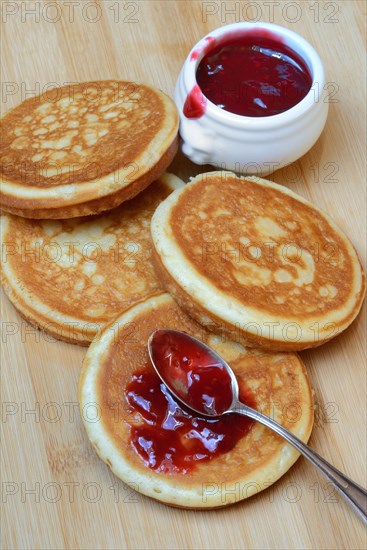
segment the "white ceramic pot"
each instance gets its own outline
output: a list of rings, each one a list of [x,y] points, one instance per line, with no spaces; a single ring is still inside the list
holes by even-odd
[[[243,22],[225,26],[211,32],[193,47],[184,64],[178,78],[174,95],[175,102],[180,114],[180,131],[183,153],[197,164],[211,164],[217,167],[245,174],[268,175],[274,171],[293,162],[306,153],[315,144],[323,129],[327,118],[328,108],[327,96],[325,92],[325,77],[322,63],[315,49],[301,36],[283,27],[267,23],[251,23]],[[198,118],[187,118],[182,111],[187,97],[196,85],[196,70],[201,60],[207,52],[211,39],[222,39],[228,34],[240,31],[251,31],[256,29],[265,29],[280,37],[283,43],[291,48],[304,60],[311,74],[313,83],[309,92],[298,104],[288,110],[276,115],[264,117],[251,117],[239,115],[223,110],[206,98],[205,113]]]

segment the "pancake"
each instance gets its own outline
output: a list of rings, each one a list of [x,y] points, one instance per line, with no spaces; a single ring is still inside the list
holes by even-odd
[[[225,333],[229,339],[266,350],[293,351],[318,346],[339,334],[348,327],[358,314],[365,294],[365,276],[353,245],[327,214],[286,188],[266,180],[254,177],[240,178],[229,172],[212,172],[195,177],[185,188],[174,193],[159,206],[152,219],[152,235],[154,246],[154,264],[158,275],[166,290],[178,300],[180,306],[204,326]]]
[[[86,82],[51,89],[39,96],[28,99],[7,113],[1,120],[0,177],[0,206],[3,210],[23,217],[60,219],[96,214],[114,207],[135,196],[163,173],[175,155],[178,145],[178,114],[173,101],[161,91],[149,86],[132,82],[108,80]]]
[[[155,208],[169,193],[183,185],[182,181],[170,174],[165,174],[137,197],[106,213],[91,217],[74,218],[69,220],[33,220],[7,214],[1,216],[2,265],[1,282],[5,292],[13,304],[27,320],[59,339],[87,346],[105,323],[136,302],[160,290],[161,286],[155,275],[151,260],[150,220]]]
[[[313,401],[307,374],[299,357],[292,353],[270,353],[246,349],[240,345],[226,340],[205,330],[182,311],[170,295],[162,293],[135,305],[104,327],[100,338],[91,345],[84,360],[79,383],[78,396],[81,413],[88,436],[101,459],[106,462],[116,475],[139,492],[170,505],[187,508],[214,508],[228,505],[258,493],[276,481],[289,469],[299,456],[292,447],[267,428],[251,421],[248,429],[232,448],[228,447],[224,452],[210,456],[217,443],[214,434],[217,428],[211,419],[208,423],[210,431],[205,443],[209,458],[197,453],[193,462],[187,462],[189,471],[185,471],[179,451],[180,444],[184,445],[184,452],[189,456],[191,439],[181,432],[175,449],[170,438],[179,428],[182,418],[177,406],[170,406],[170,412],[165,419],[166,430],[152,439],[152,445],[142,435],[152,422],[143,418],[150,411],[154,419],[155,409],[147,402],[136,400],[141,406],[131,406],[131,399],[135,396],[129,390],[131,383],[142,368],[157,378],[149,361],[147,349],[147,338],[153,330],[164,327],[183,330],[209,344],[229,362],[237,377],[241,391],[257,410],[269,414],[305,442],[309,439],[313,422]],[[149,462],[135,445],[137,441],[150,450]],[[236,430],[243,417],[229,414],[233,423],[232,429]],[[126,327],[134,326],[134,334]],[[87,412],[92,403],[94,408]]]

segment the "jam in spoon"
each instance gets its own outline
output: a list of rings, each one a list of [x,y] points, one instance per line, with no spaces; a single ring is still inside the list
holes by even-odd
[[[169,329],[158,329],[151,334],[148,340],[148,352],[154,368],[162,381],[173,395],[183,404],[201,416],[210,417],[219,417],[225,414],[234,413],[245,415],[261,423],[274,431],[283,438],[312,463],[329,480],[363,520],[367,524],[367,491],[344,475],[293,434],[271,418],[240,402],[238,384],[235,376],[229,365],[211,348],[199,340],[183,332]]]

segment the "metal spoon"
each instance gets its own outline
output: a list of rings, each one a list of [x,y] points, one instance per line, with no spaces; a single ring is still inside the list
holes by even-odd
[[[270,428],[283,438],[312,463],[335,487],[366,524],[367,522],[367,491],[344,475],[298,438],[271,418],[259,412],[240,402],[238,384],[235,376],[229,365],[211,348],[199,340],[183,332],[169,329],[160,329],[153,332],[148,339],[148,351],[153,366],[162,381],[176,398],[187,407],[201,416],[212,417],[219,417],[224,414],[235,413],[247,416]],[[197,346],[197,350],[205,353],[211,356],[215,362],[215,366],[224,369],[229,376],[228,380],[231,388],[232,396],[232,401],[228,407],[219,414],[215,407],[211,409],[206,406],[201,409],[194,408],[191,401],[183,398],[182,392],[175,391],[175,385],[163,365],[156,365],[158,358],[162,364],[162,357],[159,357],[159,347],[162,336],[168,336],[172,339],[182,339],[183,334],[191,346]]]

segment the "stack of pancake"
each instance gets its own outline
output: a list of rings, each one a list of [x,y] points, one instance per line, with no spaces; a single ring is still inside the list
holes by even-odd
[[[1,221],[2,249],[2,285],[9,298],[26,319],[59,339],[87,346],[106,322],[131,305],[161,289],[150,260],[150,219],[156,207],[173,190],[183,184],[177,177],[163,174],[178,149],[178,116],[174,103],[163,93],[148,86],[131,82],[97,81],[57,88],[26,101],[8,113],[1,121],[1,178],[0,205],[5,213]]]
[[[215,508],[241,500],[267,487],[285,473],[298,457],[298,453],[269,430],[255,423],[233,447],[214,455],[212,425],[207,420],[207,455],[196,455],[192,469],[180,469],[175,466],[167,427],[167,448],[161,462],[152,443],[139,436],[138,444],[150,453],[147,461],[132,440],[132,433],[143,433],[149,404],[131,400],[130,385],[149,364],[146,344],[149,333],[158,328],[183,329],[213,346],[227,360],[258,409],[273,414],[277,420],[306,442],[313,425],[312,391],[304,366],[294,351],[319,345],[346,329],[359,312],[365,292],[365,277],[352,244],[325,213],[282,186],[257,178],[240,178],[230,172],[213,172],[200,175],[185,186],[175,175],[163,174],[177,150],[178,116],[173,102],[161,92],[145,85],[114,81],[100,81],[59,88],[20,104],[2,119],[1,168],[1,191],[2,285],[11,302],[32,323],[59,339],[87,346],[90,342],[79,382],[80,407],[92,401],[98,403],[102,412],[99,422],[85,422],[87,434],[101,457],[117,475],[146,495],[172,505],[190,508]],[[178,426],[184,413],[176,403],[170,414]],[[183,434],[181,444],[189,450],[193,435]]]

